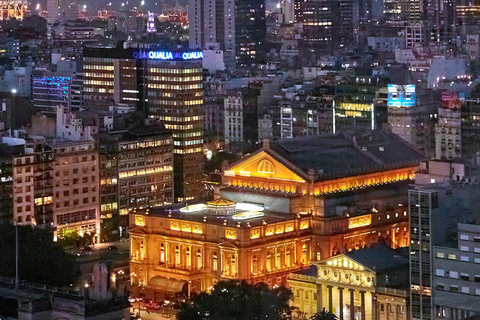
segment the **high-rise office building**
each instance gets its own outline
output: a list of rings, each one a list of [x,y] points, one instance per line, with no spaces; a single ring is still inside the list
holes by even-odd
[[[136,106],[139,112],[153,121],[158,121],[164,123],[166,129],[172,130],[174,145],[174,175],[175,201],[179,202],[195,200],[199,198],[203,189],[203,154],[202,150],[203,142],[203,99],[202,52],[194,51],[177,52],[129,49],[104,49],[94,48],[84,50],[84,70],[85,106],[106,107],[115,103],[125,103]]]
[[[173,204],[173,143],[171,133],[162,126],[146,126],[131,129],[127,131],[122,131],[106,133],[100,136],[100,179],[101,201],[101,218],[108,222],[110,218],[119,218],[118,224],[123,227],[128,227],[128,214],[137,210]]]
[[[213,48],[223,50],[225,65],[229,67],[246,65],[264,63],[266,52],[266,34],[265,1],[247,0],[190,0],[189,5],[189,44],[191,49],[200,49]]]
[[[332,52],[350,46],[355,38],[355,34],[359,21],[358,2],[354,0],[330,0],[312,1],[314,0],[301,1],[297,0],[295,4],[295,21],[303,25],[303,39],[307,47],[315,47],[323,51]]]
[[[77,20],[79,11],[78,6],[76,0],[47,0],[47,12],[48,10],[47,20],[48,24],[60,23],[64,23],[67,21]]]
[[[478,224],[478,185],[465,183],[459,183],[455,181],[464,178],[467,168],[452,165],[452,162],[446,162],[428,168],[422,181],[433,182],[437,180],[441,183],[417,186],[409,192],[410,234],[410,280],[411,288],[410,297],[411,319],[465,319],[476,311],[471,302],[478,287],[470,281],[476,279],[474,274],[469,270],[479,270],[473,264],[460,262],[472,262],[477,255],[471,254],[480,252],[473,242],[474,236],[465,234],[478,232],[478,227],[463,227],[459,224]],[[452,293],[448,302],[449,295],[444,292],[447,286]],[[461,237],[456,239],[457,229]],[[439,179],[442,175],[446,180]],[[441,261],[442,258],[451,261]]]

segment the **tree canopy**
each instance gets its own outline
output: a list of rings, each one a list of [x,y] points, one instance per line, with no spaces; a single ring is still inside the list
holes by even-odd
[[[45,230],[37,229],[27,226],[18,226],[19,242],[19,278],[26,281],[57,286],[68,286],[75,283],[79,275],[79,267],[74,257],[66,253],[61,246],[53,241],[53,235]],[[0,276],[9,277],[15,277],[15,227],[12,225],[0,225],[0,267]]]
[[[180,320],[203,320],[207,319],[216,320],[258,320],[262,319],[275,320],[287,319],[291,317],[291,308],[288,301],[293,297],[290,290],[282,287],[271,289],[264,283],[252,285],[244,281],[241,282],[232,280],[218,282],[211,291],[210,293],[203,292],[194,298],[191,303],[182,305],[180,309],[179,316]]]

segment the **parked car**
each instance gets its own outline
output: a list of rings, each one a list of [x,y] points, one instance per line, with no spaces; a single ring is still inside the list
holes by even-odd
[[[145,304],[145,308],[155,310],[160,310],[161,307],[159,303],[155,302],[151,302],[147,304]]]
[[[113,245],[109,245],[111,246],[108,246],[108,250],[116,250],[119,248]]]

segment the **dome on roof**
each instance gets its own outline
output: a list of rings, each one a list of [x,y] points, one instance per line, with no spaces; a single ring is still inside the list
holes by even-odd
[[[235,202],[225,199],[220,198],[207,202],[208,207],[209,206],[231,206],[236,204]]]
[[[220,215],[231,215],[236,213],[236,202],[225,199],[220,198],[208,202],[207,205],[207,214]]]

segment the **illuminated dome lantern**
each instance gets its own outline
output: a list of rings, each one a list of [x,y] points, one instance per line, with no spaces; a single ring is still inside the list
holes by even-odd
[[[208,202],[207,205],[207,214],[218,215],[232,215],[236,213],[236,203],[232,201],[225,199],[220,199],[222,198],[214,200]]]

